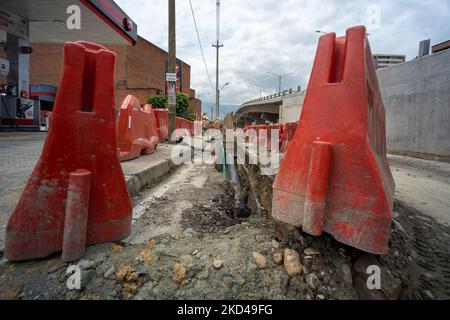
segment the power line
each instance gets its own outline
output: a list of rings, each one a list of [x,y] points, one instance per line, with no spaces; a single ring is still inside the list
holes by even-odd
[[[205,58],[201,41],[198,29],[194,12],[191,0],[189,0],[189,2],[193,19],[196,32],[199,45],[203,61],[206,73],[211,87],[214,91],[214,87],[209,73]]]

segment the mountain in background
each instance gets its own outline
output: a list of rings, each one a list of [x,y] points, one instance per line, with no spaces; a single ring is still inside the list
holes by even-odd
[[[222,119],[224,118],[226,114],[233,112],[234,113],[239,107],[239,105],[224,104],[220,104],[220,118]],[[211,110],[211,106],[213,108],[213,112],[215,112],[215,103],[209,102],[202,102],[202,113],[206,113],[210,119],[211,115],[210,114]]]

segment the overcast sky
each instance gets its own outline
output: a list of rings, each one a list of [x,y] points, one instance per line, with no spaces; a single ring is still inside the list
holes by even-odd
[[[232,82],[222,93],[222,103],[240,104],[247,100],[259,97],[261,88],[262,95],[274,93],[278,90],[278,80],[265,72],[294,73],[283,80],[283,89],[295,88],[299,85],[307,86],[319,35],[314,30],[332,31],[342,36],[348,27],[362,24],[367,25],[373,53],[391,53],[406,54],[409,61],[417,55],[420,40],[431,38],[432,45],[450,39],[450,0],[381,0],[377,1],[335,0],[255,0],[251,1],[233,0],[221,0],[221,42],[225,45],[221,50],[220,83]],[[203,64],[188,0],[176,0],[177,20],[177,57],[191,65],[191,87],[195,89],[203,101],[214,101],[214,91],[211,87]],[[167,51],[167,0],[115,0],[138,25],[138,34]],[[215,49],[211,45],[216,41],[215,20],[216,0],[191,0],[196,17],[207,65],[213,83],[215,86]]]

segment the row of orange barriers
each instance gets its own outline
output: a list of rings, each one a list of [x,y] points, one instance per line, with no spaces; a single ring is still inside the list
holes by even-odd
[[[152,153],[156,150],[158,143],[165,141],[169,138],[168,119],[168,110],[164,109],[154,109],[149,105],[141,105],[139,101],[136,97],[129,95],[123,101],[117,120],[117,137],[120,161],[126,161],[138,158],[141,155],[147,155]],[[180,117],[176,117],[175,135],[179,138],[187,136],[192,136],[194,132],[194,122]]]
[[[246,141],[255,144],[257,144],[266,149],[272,151],[278,151],[283,153],[287,151],[288,146],[291,141],[298,126],[298,122],[293,123],[280,124],[264,125],[250,125],[245,128],[246,136]],[[277,146],[272,145],[272,135],[274,132],[274,130],[278,130],[278,139],[276,140]]]

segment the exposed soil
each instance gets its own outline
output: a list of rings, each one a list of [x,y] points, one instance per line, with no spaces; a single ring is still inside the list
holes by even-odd
[[[323,254],[311,258],[313,270],[337,267],[342,263],[348,263],[351,268],[352,280],[352,285],[359,298],[366,299],[448,299],[450,295],[450,234],[450,228],[413,208],[406,206],[403,202],[396,200],[394,207],[394,216],[388,254],[381,256],[371,255],[341,244],[337,242],[330,236],[326,235],[316,238],[303,234],[299,230],[277,223],[277,236],[284,246],[290,247],[300,251],[306,246],[315,248]],[[261,176],[257,166],[250,166],[246,168],[240,166],[239,173],[243,182],[243,188],[248,196],[250,207],[257,207],[256,203],[264,203],[264,210],[270,214],[271,208],[272,191],[271,186],[273,177]],[[368,276],[366,268],[372,265],[380,266],[382,283],[381,290],[368,290],[366,285]],[[261,195],[261,199],[255,199],[254,195]],[[346,289],[338,286],[340,290]]]
[[[69,290],[66,285],[68,264],[63,263],[58,254],[46,259],[20,263],[11,263],[0,259],[0,298],[11,299],[283,299],[446,299],[450,297],[449,253],[450,230],[433,219],[396,202],[389,253],[383,256],[369,255],[339,243],[327,235],[316,238],[270,220],[271,177],[258,178],[257,169],[251,167],[252,184],[264,198],[255,197],[244,169],[239,169],[244,193],[253,214],[249,219],[234,219],[234,196],[232,188],[221,173],[206,165],[194,166],[185,165],[143,193],[134,203],[133,234],[123,242],[89,247],[84,258],[76,263],[82,270],[81,290]],[[302,271],[299,275],[289,277],[283,264],[277,263],[273,257],[287,248],[292,249],[299,253]],[[381,270],[381,290],[369,290],[366,286],[368,265],[378,265]]]

